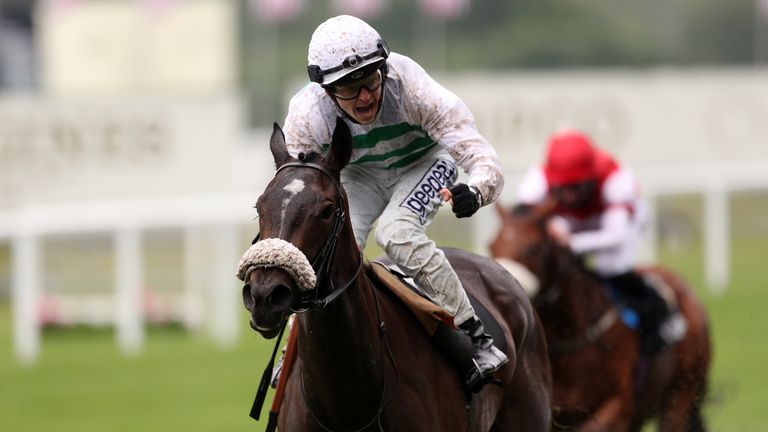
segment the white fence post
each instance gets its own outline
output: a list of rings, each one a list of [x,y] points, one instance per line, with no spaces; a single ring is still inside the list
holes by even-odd
[[[646,226],[643,233],[639,255],[639,261],[651,264],[658,263],[658,240],[659,236],[658,219],[658,206],[657,204],[658,196],[648,194],[646,200],[646,205],[647,217]]]
[[[40,330],[38,312],[38,308],[41,289],[40,282],[42,271],[40,249],[40,239],[37,235],[23,234],[12,239],[12,277],[11,286],[13,322],[13,343],[15,355],[21,363],[32,364],[38,359],[40,348]]]
[[[143,259],[141,235],[137,228],[119,228],[115,233],[115,259],[116,307],[117,311],[116,318],[116,331],[117,341],[122,351],[126,354],[135,354],[142,350],[144,339],[143,294],[142,290],[143,280]]]
[[[215,250],[212,294],[213,308],[212,312],[211,333],[215,341],[222,347],[231,347],[236,343],[239,336],[239,318],[244,316],[242,310],[238,308],[240,296],[237,290],[238,286],[235,274],[238,260],[238,231],[236,225],[224,225],[216,227],[213,231],[215,236]]]
[[[202,322],[205,315],[204,307],[205,303],[204,298],[206,283],[206,266],[205,253],[206,247],[204,234],[199,226],[185,226],[183,233],[183,319],[184,325],[189,329],[198,329]]]
[[[722,186],[710,185],[704,193],[704,231],[705,275],[708,286],[713,293],[720,294],[725,291],[729,283],[730,276],[729,272],[730,266],[730,226],[728,196],[727,192]]]

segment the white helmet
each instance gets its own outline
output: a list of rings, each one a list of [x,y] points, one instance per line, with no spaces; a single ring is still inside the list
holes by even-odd
[[[341,15],[329,19],[318,26],[311,38],[308,50],[308,71],[310,80],[324,86],[335,82],[343,78],[357,79],[363,76],[367,71],[381,66],[386,60],[389,54],[389,48],[378,32],[365,22],[355,17],[347,15]],[[360,71],[358,76],[355,71]]]

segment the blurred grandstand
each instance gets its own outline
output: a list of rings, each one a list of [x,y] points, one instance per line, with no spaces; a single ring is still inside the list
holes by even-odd
[[[0,321],[1,431],[189,430],[242,430],[254,427],[247,414],[258,372],[272,349],[272,344],[249,332],[234,271],[238,258],[258,229],[253,203],[275,170],[266,145],[272,122],[283,122],[288,98],[305,83],[306,49],[310,35],[322,18],[348,12],[369,19],[395,50],[416,58],[432,75],[471,105],[479,127],[502,156],[507,182],[501,201],[511,205],[520,171],[541,158],[544,137],[560,126],[579,126],[635,168],[656,216],[647,237],[646,259],[657,260],[685,274],[710,311],[716,352],[707,412],[711,430],[763,431],[768,421],[764,363],[765,250],[768,239],[765,211],[768,195],[768,0],[581,0],[575,1],[363,0],[0,0]],[[439,244],[484,252],[497,223],[492,209],[484,208],[472,219],[458,221],[448,212],[439,214],[430,230]],[[369,240],[368,257],[381,253]]]

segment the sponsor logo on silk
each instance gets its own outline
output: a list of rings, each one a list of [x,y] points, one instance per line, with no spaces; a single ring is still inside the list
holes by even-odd
[[[419,217],[422,224],[426,222],[427,216],[435,207],[440,202],[439,191],[452,185],[457,175],[456,167],[453,163],[443,160],[439,160],[434,163],[408,195],[399,205],[408,209],[415,213]]]

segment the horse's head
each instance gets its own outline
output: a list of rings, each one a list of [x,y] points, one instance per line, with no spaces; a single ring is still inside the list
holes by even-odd
[[[351,133],[345,122],[339,119],[326,157],[314,153],[294,158],[288,153],[282,131],[276,123],[269,144],[278,171],[256,203],[259,219],[260,236],[241,261],[239,275],[245,283],[242,293],[245,307],[251,313],[251,326],[267,338],[276,336],[287,317],[294,311],[305,308],[318,296],[318,286],[322,283],[334,254],[336,240],[343,235],[347,210],[344,192],[340,185],[340,171],[349,162],[351,155]]]
[[[553,205],[549,203],[535,206],[521,204],[514,206],[510,211],[497,202],[496,209],[501,223],[501,227],[495,238],[489,245],[491,256],[511,272],[519,280],[530,296],[537,294],[541,285],[541,279],[546,276],[552,250],[556,245],[547,233],[546,225],[550,217]]]
[[[538,270],[541,264],[542,245],[548,241],[546,226],[550,213],[547,206],[535,206],[520,204],[507,209],[497,202],[496,208],[501,224],[500,230],[489,246],[492,257],[509,259],[520,262],[533,271]]]

